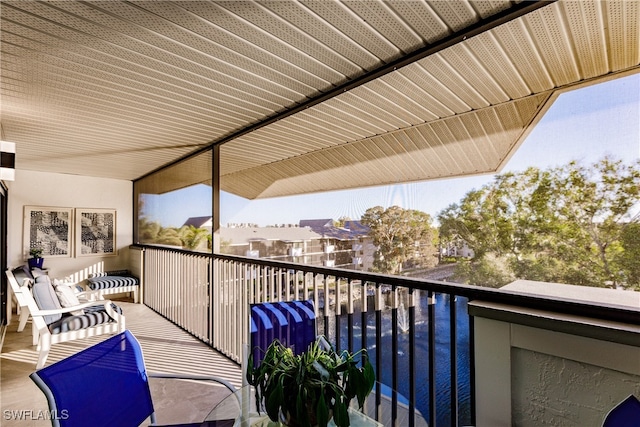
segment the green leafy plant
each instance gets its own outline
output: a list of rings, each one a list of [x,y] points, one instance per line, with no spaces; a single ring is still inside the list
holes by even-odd
[[[42,256],[43,251],[41,248],[35,247],[30,249],[29,253],[32,258],[41,258]]]
[[[337,427],[349,427],[348,410],[351,400],[355,397],[361,410],[375,382],[375,374],[365,349],[352,353],[345,351],[338,353],[326,343],[326,340],[321,339],[312,343],[306,351],[299,355],[295,355],[292,350],[277,340],[273,341],[266,351],[260,364],[254,368],[253,359],[250,355],[247,371],[247,381],[255,387],[256,406],[265,410],[271,420],[280,421],[290,426],[307,427],[313,426],[326,427],[332,416]]]

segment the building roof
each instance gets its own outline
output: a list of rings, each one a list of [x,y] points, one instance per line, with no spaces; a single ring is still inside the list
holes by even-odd
[[[329,227],[333,227],[333,219],[311,219],[307,220],[299,220],[299,227],[307,227],[311,228],[315,230],[321,230]]]
[[[330,238],[340,240],[354,240],[367,235],[370,229],[359,221],[351,220],[346,221],[344,227],[336,227],[332,219],[318,219],[316,220],[300,220],[300,227],[308,227],[324,238]]]
[[[357,235],[368,235],[369,231],[370,231],[370,227],[365,225],[359,220],[346,220],[345,223],[344,228],[348,229],[352,233],[356,234]]]
[[[323,237],[309,228],[287,227],[220,227],[220,236],[222,240],[230,241],[232,245],[238,245],[245,244],[250,241],[258,241],[262,240],[269,241],[300,242],[320,239]]]
[[[193,226],[197,228],[201,228],[206,227],[211,228],[212,226],[212,217],[210,216],[201,216],[199,217],[191,217],[187,219],[183,225],[184,226]]]
[[[369,228],[365,226],[359,221],[347,221],[345,228],[335,227],[332,219],[318,219],[314,220],[301,220],[299,228],[294,226],[274,227],[255,227],[251,226],[243,227],[220,227],[220,234],[222,240],[232,241],[231,245],[245,244],[250,241],[258,241],[262,240],[269,241],[297,242],[326,239],[345,240],[356,240],[368,234]]]

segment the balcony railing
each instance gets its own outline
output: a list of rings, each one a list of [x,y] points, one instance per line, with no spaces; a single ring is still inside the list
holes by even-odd
[[[143,254],[145,291],[144,300],[145,304],[240,364],[248,333],[249,305],[256,302],[312,299],[315,303],[319,333],[325,335],[338,350],[367,348],[380,382],[386,384],[387,390],[378,385],[375,395],[377,412],[381,413],[382,397],[386,394],[393,407],[392,420],[398,420],[400,408],[410,416],[402,425],[415,426],[422,414],[430,426],[475,424],[474,325],[466,310],[467,302],[475,299],[531,309],[554,311],[570,315],[588,315],[593,318],[633,323],[637,322],[637,311],[547,297],[542,297],[481,287],[427,280],[224,255],[195,254],[191,252],[144,247]]]

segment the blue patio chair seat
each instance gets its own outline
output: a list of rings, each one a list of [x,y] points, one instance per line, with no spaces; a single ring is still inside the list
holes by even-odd
[[[227,387],[233,394],[236,389],[225,380],[216,377],[162,374],[150,374],[146,370],[140,344],[128,329],[121,333],[58,362],[32,373],[30,377],[46,395],[51,413],[53,426],[70,427],[102,426],[106,427],[123,426],[138,426],[149,418],[154,426],[156,421],[149,383],[149,377],[215,381]]]

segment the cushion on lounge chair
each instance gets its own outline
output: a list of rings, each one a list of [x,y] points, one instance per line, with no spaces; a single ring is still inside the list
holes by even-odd
[[[89,287],[91,290],[106,289],[116,288],[120,287],[129,286],[135,286],[139,284],[137,278],[130,276],[122,276],[108,275],[106,276],[96,277],[92,277],[88,279]]]
[[[50,310],[61,309],[62,307],[48,276],[40,276],[36,279],[32,289],[32,295],[37,305],[40,310]],[[53,314],[42,317],[46,324],[50,325],[62,318],[62,314]]]
[[[23,265],[21,266],[16,268],[12,270],[12,274],[13,274],[15,278],[17,283],[21,286],[23,286],[25,278],[31,281],[35,280],[34,279],[34,277],[31,273],[27,265]]]
[[[113,320],[104,309],[104,305],[95,305],[97,306],[87,308],[66,314],[60,314],[48,315],[43,317],[51,333],[54,334],[83,329],[100,324],[113,321]],[[48,276],[40,276],[35,279],[35,283],[32,289],[32,293],[38,307],[42,310],[59,309],[63,307]],[[122,315],[122,310],[112,303],[112,307]]]
[[[62,307],[70,307],[79,305],[80,303],[75,293],[73,288],[67,285],[63,284],[55,285],[55,292],[57,296]],[[76,315],[83,315],[84,311],[81,309],[73,311],[69,314]]]
[[[42,275],[47,275],[49,274],[45,271],[39,268],[36,267],[31,269],[31,275],[35,278]]]
[[[104,309],[104,306],[97,306],[85,308],[85,314],[81,315],[65,316],[48,326],[52,334],[57,334],[70,331],[85,329],[89,327],[113,321],[113,320]],[[119,313],[123,313],[121,309],[113,304],[112,305]]]

